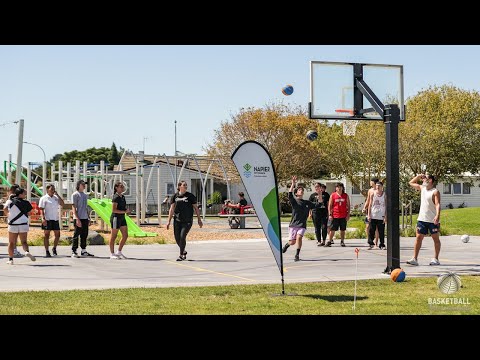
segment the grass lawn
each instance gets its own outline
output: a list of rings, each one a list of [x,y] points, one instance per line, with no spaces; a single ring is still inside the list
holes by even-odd
[[[461,276],[463,288],[453,295],[446,295],[437,290],[436,277],[407,279],[402,283],[395,283],[388,279],[358,281],[356,310],[352,311],[354,285],[354,281],[286,284],[286,293],[296,293],[298,296],[271,296],[281,291],[281,284],[269,285],[242,285],[211,287],[148,288],[131,289],[95,290],[20,292],[8,292],[0,293],[0,314],[289,314],[293,315],[308,314],[474,314],[480,313],[480,276]],[[429,299],[448,298],[468,299],[469,305],[429,305]]]

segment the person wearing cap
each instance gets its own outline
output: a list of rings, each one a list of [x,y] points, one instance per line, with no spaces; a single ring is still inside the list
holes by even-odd
[[[15,189],[15,194],[9,198],[5,204],[4,210],[8,220],[8,226],[9,244],[8,248],[9,258],[7,262],[8,265],[13,265],[14,249],[16,243],[19,237],[26,256],[29,257],[33,262],[37,259],[29,252],[29,248],[27,242],[27,237],[29,229],[29,219],[28,217],[29,213],[32,209],[31,203],[25,199],[26,192],[23,188],[19,187]]]
[[[78,246],[78,239],[80,236],[81,257],[90,257],[94,255],[87,252],[86,248],[87,244],[88,229],[90,221],[87,206],[88,196],[84,192],[86,186],[84,180],[79,180],[76,185],[77,191],[72,194],[72,205],[75,229],[72,241],[72,251],[71,258],[78,258],[79,256],[77,252]]]
[[[385,229],[385,225],[387,221],[386,214],[386,204],[387,202],[386,195],[383,188],[383,182],[377,181],[375,185],[375,189],[370,195],[368,200],[367,200],[370,205],[367,209],[367,215],[368,223],[370,224],[368,238],[369,250],[373,249],[375,245],[374,240],[377,231],[379,235],[379,239],[380,243],[379,248],[385,250],[386,250],[385,242],[384,237]]]

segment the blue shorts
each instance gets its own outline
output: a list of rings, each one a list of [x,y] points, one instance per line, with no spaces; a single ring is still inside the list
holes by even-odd
[[[418,221],[417,224],[417,231],[419,234],[426,235],[430,232],[430,234],[435,234],[439,233],[440,229],[440,223],[436,224],[428,222]]]

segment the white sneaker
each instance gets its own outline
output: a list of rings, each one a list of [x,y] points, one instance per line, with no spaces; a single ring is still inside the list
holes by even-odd
[[[114,254],[120,259],[127,259],[127,258],[122,252],[118,252]]]
[[[31,253],[27,251],[26,253],[25,251],[25,256],[30,258],[31,261],[36,261],[36,259]]]
[[[79,256],[76,251],[72,251],[71,256],[71,258],[79,258]]]
[[[8,260],[6,264],[9,265],[13,265],[13,263],[14,265],[13,260]]]
[[[406,263],[410,265],[418,266],[419,265],[416,259],[414,258],[411,259],[406,262]]]
[[[440,263],[438,259],[434,258],[432,258],[431,262],[428,264],[433,266],[437,265],[440,265]]]
[[[14,249],[13,253],[13,257],[16,258],[21,258],[25,256],[16,249]]]
[[[110,259],[117,259],[115,260],[121,259],[115,254],[111,254],[110,257]]]

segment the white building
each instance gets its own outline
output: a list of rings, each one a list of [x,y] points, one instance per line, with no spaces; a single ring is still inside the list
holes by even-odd
[[[194,159],[185,157],[181,160],[172,158],[146,155],[143,158],[143,176],[140,176],[140,186],[143,179],[143,185],[146,196],[146,202],[149,211],[156,211],[158,202],[162,203],[167,196],[172,196],[177,190],[177,186],[174,179],[186,181],[188,186],[188,191],[195,195],[199,204],[202,204],[203,195],[202,182],[206,183],[205,190],[205,199],[208,200],[213,192],[218,191],[222,194],[222,200],[232,198],[235,202],[238,198],[238,192],[243,191],[250,203],[242,183],[239,183],[229,164],[225,163],[221,166],[217,164],[210,166],[214,161],[198,156]],[[127,205],[136,203],[136,199],[137,191],[141,191],[141,189],[137,189],[136,178],[138,154],[125,154],[122,158],[120,164],[116,166],[115,170],[121,169],[131,173],[131,175],[124,175],[123,180],[127,185],[127,190],[125,194]],[[219,170],[223,166],[223,171]],[[158,175],[159,169],[160,177]]]

